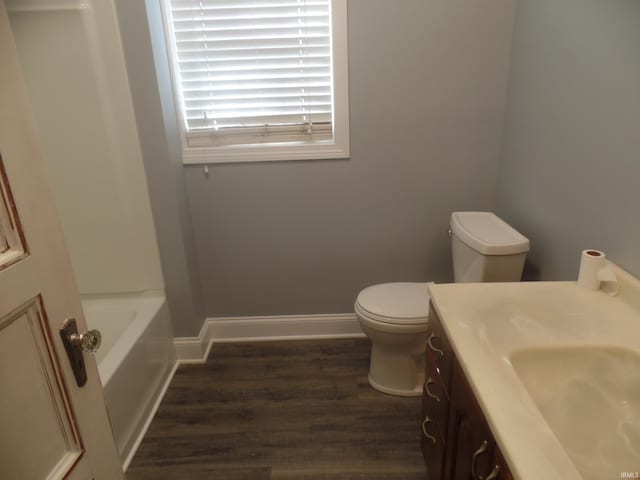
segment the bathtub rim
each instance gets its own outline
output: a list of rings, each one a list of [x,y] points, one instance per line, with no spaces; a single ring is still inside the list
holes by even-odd
[[[144,333],[166,301],[164,294],[159,292],[145,292],[138,294],[87,295],[81,295],[83,310],[85,305],[113,307],[115,303],[119,307],[126,307],[135,311],[135,318],[119,336],[111,349],[97,365],[99,374],[103,388],[107,386],[123,360]],[[100,329],[99,325],[95,325],[85,314],[85,318],[88,328]]]

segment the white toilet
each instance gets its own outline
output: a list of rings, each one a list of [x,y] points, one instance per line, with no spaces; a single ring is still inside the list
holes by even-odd
[[[402,396],[418,396],[422,394],[422,384],[424,380],[424,350],[427,337],[429,296],[428,283],[415,283],[407,282],[379,284],[366,288],[360,292],[355,303],[355,311],[363,331],[370,339],[372,343],[368,380],[372,387],[387,394]],[[451,238],[455,282],[511,282],[520,280],[525,258],[529,248],[529,240],[491,212],[454,212],[451,217],[449,234]]]

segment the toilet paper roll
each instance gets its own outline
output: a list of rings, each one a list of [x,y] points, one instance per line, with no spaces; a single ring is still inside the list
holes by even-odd
[[[592,290],[598,290],[600,287],[600,281],[598,277],[600,270],[606,267],[606,256],[603,252],[596,250],[584,250],[581,255],[580,268],[577,283],[582,287]]]
[[[582,251],[579,273],[577,282],[579,286],[592,290],[597,290],[602,288],[606,293],[613,296],[618,293],[618,283],[615,273],[606,260],[606,256],[602,251],[590,249]]]

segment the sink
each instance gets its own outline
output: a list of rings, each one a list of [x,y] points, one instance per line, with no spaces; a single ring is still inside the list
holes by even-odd
[[[510,362],[525,388],[549,426],[585,480],[598,480],[620,478],[622,472],[640,472],[640,354],[630,349],[612,346],[577,346],[564,347],[526,348],[511,353]]]

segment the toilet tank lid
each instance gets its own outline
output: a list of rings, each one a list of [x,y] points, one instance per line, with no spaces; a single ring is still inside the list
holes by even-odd
[[[508,255],[529,252],[529,240],[501,219],[491,212],[452,212],[450,225],[453,233],[463,242],[476,251],[484,255]]]

